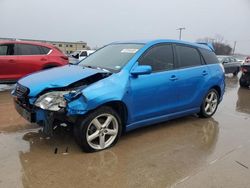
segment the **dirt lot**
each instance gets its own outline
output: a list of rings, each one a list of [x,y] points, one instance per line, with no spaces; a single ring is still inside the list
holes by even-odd
[[[213,118],[207,119],[200,119],[194,116],[190,116],[133,131],[124,135],[115,147],[105,151],[89,154],[83,153],[75,143],[72,134],[65,130],[59,130],[53,138],[43,138],[36,125],[32,125],[24,120],[15,112],[10,95],[10,91],[0,91],[0,187],[98,187],[191,187],[249,187],[250,181],[250,90],[238,88],[238,78],[228,76],[226,80],[227,84],[224,99]]]

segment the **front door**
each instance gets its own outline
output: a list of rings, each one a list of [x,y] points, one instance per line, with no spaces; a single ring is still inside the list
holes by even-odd
[[[141,58],[139,58],[138,63],[140,65],[150,65],[152,68],[152,73],[148,75],[141,75],[137,77],[131,76],[130,81],[130,90],[132,97],[132,109],[129,109],[131,113],[131,123],[136,122],[143,120],[157,117],[165,115],[169,113],[172,108],[175,108],[175,106],[178,101],[175,84],[177,80],[175,66],[173,48],[171,44],[161,44],[152,47],[143,54]]]

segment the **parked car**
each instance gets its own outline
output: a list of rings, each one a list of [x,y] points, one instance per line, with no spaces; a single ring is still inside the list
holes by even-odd
[[[41,70],[68,64],[68,57],[61,52],[58,48],[52,45],[48,44],[35,42],[15,41],[0,41],[0,83],[11,83],[15,82],[20,78],[28,74]]]
[[[79,60],[80,61],[84,59],[90,55],[91,54],[95,52],[95,50],[78,50],[69,55],[72,56],[74,58]]]
[[[44,127],[44,133],[51,133],[54,128],[61,123],[73,126],[76,139],[84,151],[89,152],[102,150],[112,146],[117,142],[122,132],[184,116],[197,113],[201,117],[209,118],[213,115],[223,97],[225,87],[224,70],[213,51],[207,46],[180,41],[168,40],[157,40],[153,41],[122,42],[112,43],[100,49],[77,65],[69,65],[33,74],[19,80],[13,92],[16,110],[26,119],[31,122],[35,122]]]
[[[225,71],[226,74],[231,73],[233,73],[234,77],[235,76],[239,73],[241,65],[241,64],[236,58],[229,56],[217,56],[217,57],[220,62],[221,63],[223,64]]]
[[[250,87],[250,64],[245,64],[241,66],[242,75],[241,76],[239,82],[240,82],[240,86],[243,87]]]

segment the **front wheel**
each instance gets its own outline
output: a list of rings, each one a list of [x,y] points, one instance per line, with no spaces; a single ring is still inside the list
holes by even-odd
[[[219,102],[219,97],[218,93],[215,89],[211,89],[207,94],[204,99],[202,104],[201,107],[199,114],[200,117],[208,118],[212,116],[214,116],[212,115],[216,112]]]
[[[114,145],[118,140],[121,134],[121,130],[122,128],[121,124],[121,120],[119,116],[116,112],[116,111],[109,107],[104,106],[90,113],[85,117],[83,118],[79,118],[77,125],[75,125],[74,132],[76,139],[78,143],[85,152],[90,152],[99,151],[110,147]]]

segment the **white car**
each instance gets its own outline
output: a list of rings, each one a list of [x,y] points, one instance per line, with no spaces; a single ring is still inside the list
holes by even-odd
[[[84,59],[91,54],[95,52],[95,50],[78,50],[69,55],[79,60],[80,61]]]

